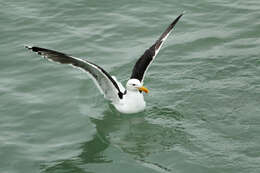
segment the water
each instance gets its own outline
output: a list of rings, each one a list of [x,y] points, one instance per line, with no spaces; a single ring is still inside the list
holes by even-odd
[[[85,1],[81,0],[69,1],[5,1],[1,0],[0,18],[1,22],[0,61],[0,169],[1,173],[35,172],[50,173],[69,172],[86,173],[153,172],[196,173],[221,172],[236,173],[243,172],[258,173],[260,169],[260,109],[259,105],[260,99],[260,30],[260,4],[258,0],[244,1],[240,0],[198,1],[157,1],[153,0],[133,1]],[[176,26],[176,30],[169,37],[147,74],[145,84],[151,91],[145,96],[147,107],[145,112],[133,115],[121,115],[106,101],[86,74],[70,67],[49,62],[23,48],[26,43],[62,51],[77,57],[85,58],[100,65],[125,84],[136,60],[159,36],[172,20],[183,11],[187,12]]]

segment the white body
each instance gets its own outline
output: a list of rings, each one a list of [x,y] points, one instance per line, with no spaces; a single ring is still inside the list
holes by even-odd
[[[119,112],[127,114],[137,113],[143,111],[145,108],[146,104],[144,100],[143,94],[138,91],[139,90],[135,90],[133,91],[129,90],[119,102],[112,102],[112,103]]]

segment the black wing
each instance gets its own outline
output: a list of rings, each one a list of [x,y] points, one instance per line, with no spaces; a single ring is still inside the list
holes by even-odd
[[[175,19],[163,33],[160,37],[150,48],[145,51],[143,55],[139,58],[134,67],[132,72],[131,79],[133,78],[137,79],[141,82],[143,82],[145,75],[146,72],[149,66],[153,61],[158,53],[162,45],[167,38],[170,33],[176,24],[183,15],[184,14],[181,14]]]
[[[38,54],[43,56],[43,57],[53,61],[58,62],[62,64],[69,64],[73,66],[81,69],[89,73],[99,89],[104,95],[105,97],[106,98],[114,102],[117,101],[123,97],[123,91],[120,91],[119,87],[116,81],[103,69],[99,66],[95,64],[85,60],[70,56],[60,52],[43,48],[37,47],[26,46],[26,48],[38,53]]]

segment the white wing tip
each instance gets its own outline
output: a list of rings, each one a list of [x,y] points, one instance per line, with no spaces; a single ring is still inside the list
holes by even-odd
[[[28,45],[24,45],[24,47],[28,49],[32,49],[33,46]]]

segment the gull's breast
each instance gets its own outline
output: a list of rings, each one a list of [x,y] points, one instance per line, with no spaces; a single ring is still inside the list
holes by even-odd
[[[127,92],[126,96],[125,94],[122,100],[119,101],[121,102],[115,103],[113,104],[118,111],[125,114],[131,114],[140,112],[144,110],[146,105],[146,104],[144,100],[143,96],[139,91],[137,92]]]

